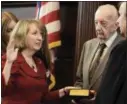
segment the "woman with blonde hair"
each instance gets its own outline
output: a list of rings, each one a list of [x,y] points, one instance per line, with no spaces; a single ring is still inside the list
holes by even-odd
[[[55,91],[49,92],[48,87],[46,80],[46,75],[45,66],[43,62],[34,55],[42,46],[44,52],[46,53],[47,47],[47,40],[45,40],[46,32],[45,26],[41,24],[41,22],[37,20],[20,20],[16,25],[12,32],[7,48],[7,50],[6,54],[2,56],[2,104],[44,104],[46,100],[47,101],[57,99],[62,97],[66,95],[70,88],[68,87],[63,88]],[[45,54],[47,58],[49,56]]]
[[[2,32],[1,39],[2,37],[1,42],[2,40],[1,44],[2,42],[1,48],[2,46],[2,56],[6,51],[7,46],[9,39],[10,35],[13,29],[18,21],[18,18],[12,13],[7,11],[3,11],[5,12],[2,12],[2,27],[1,25],[2,29]],[[49,50],[48,49],[44,49],[45,51],[44,53],[44,51],[40,49],[35,55],[44,61],[44,63],[46,67],[47,73],[49,69],[51,69],[50,65],[51,67],[51,60],[50,62],[51,58],[50,60]],[[53,88],[51,87],[55,85],[55,84],[54,80],[51,76],[49,80],[49,78],[47,75],[47,82],[48,82],[52,83],[49,85],[49,89]],[[46,45],[42,48],[46,48],[48,44],[44,44]],[[45,36],[45,41],[47,41],[47,36]],[[52,77],[52,74],[51,75]]]
[[[9,12],[5,11],[7,12],[2,12],[2,17],[1,15],[2,21],[2,23],[1,28],[2,26],[1,31],[1,41],[2,55],[6,50],[6,48],[9,40],[10,34],[12,31],[14,27],[18,21],[17,17],[13,14],[10,12]]]

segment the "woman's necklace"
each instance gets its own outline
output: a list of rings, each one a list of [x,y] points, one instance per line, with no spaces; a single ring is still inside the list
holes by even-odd
[[[34,58],[28,58],[23,55],[24,58],[27,64],[36,72],[37,72],[37,68],[35,63],[33,59]]]

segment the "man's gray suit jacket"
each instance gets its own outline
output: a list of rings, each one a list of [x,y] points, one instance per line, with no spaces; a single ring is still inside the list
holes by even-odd
[[[96,91],[97,91],[101,81],[104,71],[105,67],[109,57],[111,51],[119,42],[123,40],[123,38],[119,35],[117,33],[117,36],[110,47],[109,47],[100,63],[97,68],[95,74],[94,74],[90,85],[89,82],[89,72],[91,65],[93,59],[99,45],[99,39],[97,38],[92,39],[84,43],[83,48],[81,54],[79,63],[76,75],[77,81],[76,79],[75,86],[76,86],[86,89],[92,89]]]

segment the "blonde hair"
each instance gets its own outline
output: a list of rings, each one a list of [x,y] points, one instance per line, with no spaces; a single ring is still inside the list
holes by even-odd
[[[35,24],[39,29],[41,32],[43,40],[44,39],[42,47],[43,53],[45,55],[47,63],[50,64],[50,56],[48,47],[47,32],[46,28],[42,23],[40,20],[34,20],[30,19],[32,20],[21,20],[18,22],[13,30],[10,38],[13,38],[14,39],[16,43],[15,47],[16,47],[17,49],[18,47],[20,52],[26,48],[25,40],[27,35],[29,31],[29,27],[31,24]]]
[[[1,27],[2,27],[1,32],[1,36],[2,40],[1,41],[2,45],[1,43],[2,51],[5,51],[7,46],[8,40],[6,40],[7,35],[6,32],[7,34],[8,25],[12,20],[17,23],[18,22],[18,18],[13,14],[10,12],[2,12],[2,17],[1,15],[2,19],[2,22]]]
[[[119,9],[120,7],[124,2],[125,4],[126,7],[125,8],[126,11],[127,6],[127,2],[125,1],[120,1],[118,4]],[[127,12],[125,12],[125,15],[127,19]]]

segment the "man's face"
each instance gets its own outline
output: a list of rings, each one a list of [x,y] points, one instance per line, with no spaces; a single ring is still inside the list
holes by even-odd
[[[109,15],[111,15],[110,11],[106,12],[105,12],[101,10],[97,10],[96,14],[95,15],[95,26],[97,38],[99,38],[101,40],[106,40],[111,36],[114,31],[115,33],[116,28],[115,23],[117,23],[110,18],[111,16]]]
[[[118,24],[120,28],[121,34],[124,34],[124,37],[126,35],[127,27],[127,22],[126,17],[127,19],[126,14],[126,3],[124,3],[126,2],[122,3],[119,9],[119,13],[120,15],[117,21]]]

